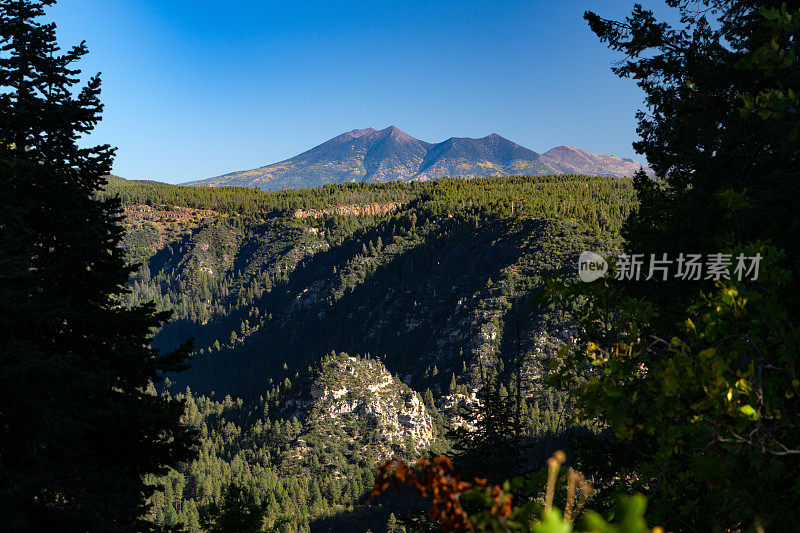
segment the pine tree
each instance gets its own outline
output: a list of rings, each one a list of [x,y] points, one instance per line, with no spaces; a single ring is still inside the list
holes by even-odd
[[[501,480],[511,473],[512,464],[517,455],[512,436],[514,431],[514,412],[512,403],[507,397],[501,397],[500,389],[496,383],[489,382],[478,390],[476,402],[458,412],[466,422],[466,426],[459,427],[449,433],[448,437],[452,440],[454,462],[471,475],[479,475]]]
[[[253,495],[248,491],[236,485],[232,484],[226,489],[221,506],[210,505],[209,515],[204,519],[203,528],[210,533],[256,533],[263,530],[263,509],[257,503]]]
[[[394,513],[390,513],[390,514],[387,520],[386,529],[387,533],[399,533],[401,530],[396,517]]]
[[[79,71],[71,65],[88,52],[83,43],[62,53],[57,44],[54,24],[41,24],[40,19],[55,0],[1,0],[0,13],[0,179],[4,200],[0,205],[0,417],[0,502],[5,528],[18,531],[141,530],[149,527],[142,519],[152,487],[143,481],[145,474],[162,474],[167,466],[190,458],[193,438],[189,430],[180,424],[183,402],[145,392],[164,372],[183,369],[190,345],[163,356],[149,346],[152,332],[169,318],[149,304],[127,310],[120,302],[130,274],[120,244],[123,231],[118,224],[120,205],[117,199],[99,200],[95,197],[110,170],[114,149],[106,145],[80,149],[77,138],[92,131],[100,119],[100,76],[92,77],[76,92]]]

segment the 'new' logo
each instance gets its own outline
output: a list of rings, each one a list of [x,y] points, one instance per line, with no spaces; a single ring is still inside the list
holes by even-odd
[[[585,282],[591,282],[604,276],[608,270],[608,264],[604,258],[595,252],[585,251],[580,254],[578,262],[578,274],[581,280]]]

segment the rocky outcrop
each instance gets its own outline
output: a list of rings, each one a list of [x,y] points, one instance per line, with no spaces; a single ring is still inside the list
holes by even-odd
[[[403,404],[397,414],[397,419],[404,436],[409,436],[417,445],[426,446],[430,444],[433,439],[433,430],[431,418],[428,414],[424,405],[420,400],[419,395],[413,392],[406,393]]]
[[[296,210],[293,215],[296,218],[305,218],[309,217],[318,218],[328,215],[336,214],[337,215],[352,215],[357,216],[370,215],[374,215],[392,212],[402,208],[404,204],[397,202],[389,202],[387,203],[349,204],[329,207],[324,209]]]
[[[288,405],[296,409],[294,415],[304,422],[303,445],[313,442],[323,445],[335,434],[341,439],[343,433],[348,446],[377,453],[380,458],[397,454],[411,456],[431,445],[435,437],[433,422],[418,394],[389,372],[381,362],[375,359],[352,357],[345,354],[331,354],[324,359],[311,386],[301,395],[292,399]]]
[[[156,207],[144,204],[131,204],[125,206],[122,213],[127,224],[145,221],[153,223],[192,222],[198,223],[210,221],[219,217],[220,213],[212,210],[204,209],[200,209],[178,206],[169,206],[165,205]]]
[[[474,429],[462,415],[464,411],[472,408],[480,404],[480,400],[477,397],[477,391],[473,390],[467,394],[454,393],[441,397],[437,405],[439,411],[447,421],[450,426],[456,428],[461,427],[465,427],[470,431]]]

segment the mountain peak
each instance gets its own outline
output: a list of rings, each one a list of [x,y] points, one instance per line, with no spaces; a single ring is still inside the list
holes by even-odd
[[[483,138],[453,137],[435,144],[421,141],[392,125],[380,130],[369,128],[350,130],[294,157],[264,167],[232,173],[188,184],[213,186],[230,185],[276,189],[313,187],[328,183],[406,181],[436,179],[446,176],[474,177],[512,175],[575,174],[617,176],[632,176],[641,166],[637,163],[614,156],[593,154],[571,146],[559,146],[541,155],[493,132]]]
[[[575,174],[589,174],[607,176],[632,176],[640,167],[644,167],[646,172],[650,175],[655,175],[651,168],[629,159],[624,159],[617,156],[604,154],[595,154],[582,149],[566,145],[562,145],[553,148],[542,154],[541,160],[560,173]]]
[[[355,129],[347,131],[327,141],[319,146],[324,146],[330,143],[334,144],[345,143],[364,136],[375,132],[376,130],[370,127],[371,128],[359,129]]]
[[[357,138],[370,133],[374,133],[376,131],[374,128],[368,127],[369,128],[361,129],[354,129],[347,132],[345,133],[350,135],[354,138]]]
[[[392,125],[384,129],[377,132],[381,137],[385,136],[396,140],[405,142],[410,141],[416,141],[416,139],[404,132],[398,128]]]

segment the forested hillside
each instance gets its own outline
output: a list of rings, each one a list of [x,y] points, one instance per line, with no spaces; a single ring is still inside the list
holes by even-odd
[[[501,384],[498,392],[507,396],[516,390],[515,371],[521,371],[524,431],[530,458],[543,459],[554,439],[562,444],[568,412],[563,396],[543,385],[543,370],[559,344],[572,339],[571,325],[555,314],[543,312],[532,303],[547,273],[572,272],[578,254],[585,249],[611,251],[617,248],[619,227],[635,203],[628,179],[576,176],[528,176],[425,182],[341,185],[272,193],[240,188],[197,188],[111,179],[104,194],[120,196],[125,207],[126,251],[131,260],[143,263],[131,280],[130,304],[154,300],[160,308],[174,310],[173,320],[156,336],[156,345],[166,349],[192,336],[196,347],[190,370],[170,377],[170,394],[191,395],[189,420],[200,430],[205,446],[200,458],[172,476],[172,489],[158,497],[152,516],[159,523],[199,523],[211,504],[222,502],[227,485],[247,488],[257,502],[293,501],[270,507],[269,522],[291,531],[347,518],[363,502],[378,458],[396,454],[413,457],[435,450],[447,450],[459,438],[451,431],[470,420],[470,410],[482,402],[476,395],[487,380]],[[358,365],[370,377],[346,380],[347,372],[330,373],[331,353],[361,354]],[[383,412],[389,405],[405,422],[407,431],[390,430]],[[297,467],[313,473],[311,485],[292,481]],[[389,400],[377,395],[388,380],[401,388]],[[368,513],[379,531],[385,516],[373,506]],[[320,439],[319,423],[337,429]],[[343,473],[359,482],[336,480]]]
[[[542,273],[570,267],[582,249],[613,250],[618,226],[634,205],[630,182],[614,178],[558,177],[547,176],[341,186],[276,193],[234,188],[202,189],[112,180],[107,193],[118,194],[134,217],[128,217],[127,251],[132,260],[147,258],[132,281],[131,303],[155,300],[161,308],[175,310],[174,320],[157,336],[158,345],[167,346],[193,336],[197,347],[192,370],[179,378],[197,391],[257,396],[270,381],[292,378],[331,350],[373,354],[384,359],[391,370],[406,376],[415,387],[442,387],[464,362],[473,369],[479,360],[490,370],[498,366],[504,342],[511,342],[509,319],[525,321],[525,350],[534,350],[536,322],[542,320],[528,303],[530,294],[541,284]],[[396,201],[402,208],[374,215],[293,216],[300,210]],[[425,378],[437,367],[437,377]]]

